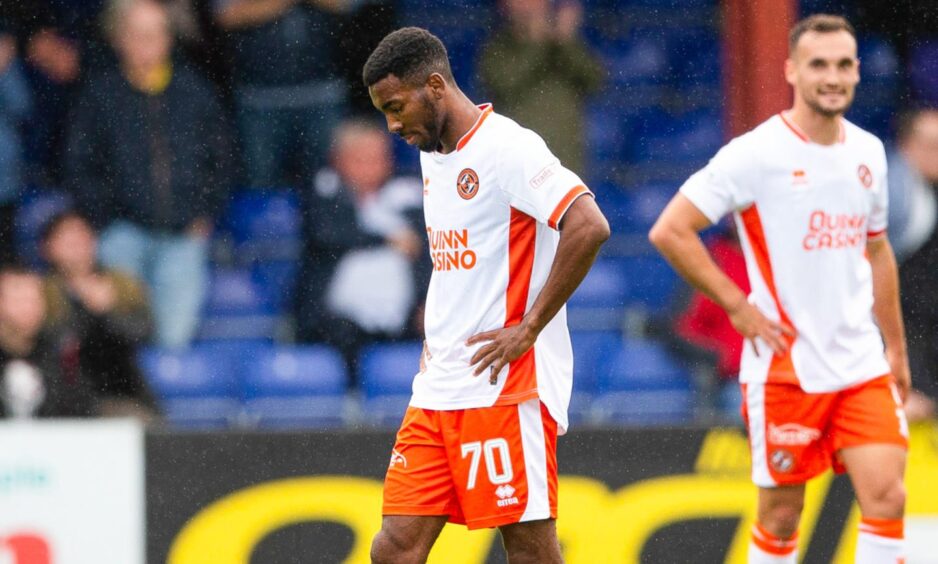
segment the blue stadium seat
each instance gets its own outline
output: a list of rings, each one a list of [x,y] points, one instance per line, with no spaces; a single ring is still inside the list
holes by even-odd
[[[420,358],[422,351],[422,342],[383,344],[373,345],[365,349],[360,356],[359,371],[363,396],[363,411],[367,423],[378,425],[396,425],[401,421],[411,396],[413,380],[418,371]]]
[[[627,296],[627,284],[621,264],[618,260],[600,257],[594,264],[581,284],[567,302],[568,323],[571,328],[582,330],[614,330],[621,327]]]
[[[272,347],[258,352],[245,366],[243,382],[245,412],[248,418],[263,427],[276,428],[290,428],[307,427],[330,428],[341,426],[344,421],[348,375],[344,361],[337,351],[325,345],[294,347]]]
[[[299,272],[299,261],[287,260],[275,260],[273,261],[259,261],[253,264],[251,268],[252,278],[259,292],[261,299],[272,306],[277,312],[285,312],[291,310]]]
[[[201,341],[224,340],[272,340],[276,335],[280,320],[274,306],[253,279],[250,271],[246,269],[229,268],[231,269],[217,269],[212,272],[202,319],[197,337]]]
[[[693,392],[689,374],[669,356],[665,348],[656,342],[627,338],[609,358],[608,364],[599,371],[599,393],[594,403],[594,409],[600,420],[609,422],[639,424],[679,424],[688,422],[692,418]]]
[[[298,195],[289,190],[248,190],[234,195],[231,199],[221,228],[230,234],[240,260],[294,260],[298,256],[302,231],[302,220]]]
[[[56,215],[73,207],[73,197],[65,191],[48,188],[33,188],[26,191],[20,200],[16,213],[14,228],[14,234],[18,254],[30,264],[35,266],[40,263],[39,250],[39,240],[43,229],[47,222]]]
[[[237,367],[235,359],[222,351],[205,349],[197,346],[187,350],[167,350],[152,348],[142,350],[138,357],[142,369],[157,396],[169,422],[177,426],[200,428],[212,428],[225,427],[234,421],[240,412],[240,392],[236,373]]]
[[[577,423],[589,420],[592,409],[592,402],[598,390],[599,373],[603,366],[617,349],[622,339],[621,333],[614,331],[572,331],[571,336],[574,359],[573,389],[569,411],[570,422]]]

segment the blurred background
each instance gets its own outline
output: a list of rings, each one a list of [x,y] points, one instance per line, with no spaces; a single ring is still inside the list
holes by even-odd
[[[665,203],[725,142],[789,106],[791,93],[782,76],[789,27],[804,14],[842,13],[857,27],[862,79],[849,119],[884,139],[890,159],[890,238],[898,254],[915,392],[906,409],[927,452],[936,450],[933,424],[938,387],[938,81],[938,6],[928,2],[856,0],[481,0],[20,0],[0,4],[0,415],[13,422],[0,431],[25,450],[0,463],[0,557],[46,553],[11,533],[29,498],[14,498],[19,513],[3,510],[2,494],[45,483],[23,460],[62,449],[74,439],[55,438],[47,450],[22,423],[40,418],[96,418],[85,427],[65,422],[52,434],[98,428],[80,440],[99,441],[113,431],[127,444],[127,489],[140,505],[125,510],[141,515],[128,555],[95,562],[137,562],[145,548],[150,562],[293,562],[277,547],[240,556],[170,556],[171,541],[192,516],[221,495],[274,477],[326,473],[381,477],[391,439],[407,403],[421,348],[422,301],[431,268],[424,232],[418,152],[388,135],[361,82],[361,66],[383,35],[405,24],[427,27],[446,43],[457,82],[468,95],[542,134],[561,161],[587,181],[612,226],[613,236],[567,308],[576,361],[571,417],[575,432],[565,441],[592,462],[576,474],[591,475],[613,487],[686,469],[745,472],[745,441],[739,433],[737,370],[741,341],[718,306],[685,287],[645,238]],[[706,240],[718,263],[745,289],[749,285],[733,225],[721,224],[707,232]],[[818,510],[841,503],[813,554],[825,562],[850,556],[837,541],[852,515],[849,502],[825,489]],[[355,560],[358,534],[345,544],[322,528],[285,534],[284,546],[322,537],[339,548],[315,561]],[[627,479],[595,459],[609,445],[625,459],[647,451]],[[736,521],[722,529],[709,520],[716,553],[732,562]],[[717,458],[647,462],[683,446]],[[921,508],[924,531],[938,532],[938,506]],[[212,476],[231,469],[232,483],[212,490]],[[322,448],[346,451],[326,461]],[[639,548],[642,561],[665,561]],[[62,467],[75,472],[75,459],[64,457]],[[915,471],[932,472],[932,457]]]

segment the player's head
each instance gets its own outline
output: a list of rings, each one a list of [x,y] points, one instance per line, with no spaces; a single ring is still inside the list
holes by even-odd
[[[796,106],[800,103],[821,115],[835,117],[845,113],[853,100],[855,88],[860,79],[855,32],[851,24],[843,17],[824,14],[815,14],[800,21],[791,29],[789,37],[789,56],[785,66],[786,80],[793,86]]]
[[[432,151],[438,148],[446,116],[445,107],[448,94],[458,90],[452,75],[446,50],[441,41],[427,30],[408,26],[388,34],[372,52],[363,68],[363,81],[369,92],[373,103],[385,116],[389,131],[400,136],[423,151]]]

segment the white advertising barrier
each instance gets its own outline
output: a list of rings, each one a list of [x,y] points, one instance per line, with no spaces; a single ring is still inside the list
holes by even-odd
[[[53,422],[0,423],[0,564],[143,564],[145,551],[144,520],[144,440],[142,428],[136,422],[121,420],[93,421],[60,420]]]

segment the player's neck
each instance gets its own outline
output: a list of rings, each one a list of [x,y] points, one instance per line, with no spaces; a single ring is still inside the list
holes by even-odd
[[[840,141],[842,129],[842,115],[831,116],[820,114],[804,104],[796,104],[790,109],[785,112],[786,117],[798,127],[812,142],[822,145],[832,145]]]
[[[445,154],[453,152],[464,135],[472,129],[481,113],[480,109],[460,91],[456,91],[453,95],[454,97],[450,105],[448,114],[440,140],[441,148],[440,153]]]

